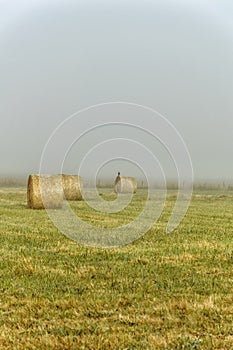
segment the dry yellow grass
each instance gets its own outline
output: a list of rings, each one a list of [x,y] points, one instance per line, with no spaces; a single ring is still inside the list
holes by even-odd
[[[26,192],[22,190],[1,190],[0,195],[0,276],[1,280],[0,289],[1,294],[0,307],[0,349],[9,350],[55,349],[63,350],[89,349],[97,350],[121,349],[206,350],[210,349],[233,350],[233,306],[232,302],[233,266],[233,194],[223,198],[194,197],[188,212],[180,227],[170,235],[165,233],[167,219],[174,202],[171,196],[159,221],[150,231],[139,240],[128,246],[107,250],[84,247],[62,235],[51,223],[45,211],[28,210],[26,206]],[[111,226],[111,217],[121,223],[138,214],[146,197],[143,192],[138,191],[134,198],[133,205],[121,213],[106,215],[105,224]],[[104,214],[90,209],[83,201],[71,202],[72,209],[84,218],[99,222]]]

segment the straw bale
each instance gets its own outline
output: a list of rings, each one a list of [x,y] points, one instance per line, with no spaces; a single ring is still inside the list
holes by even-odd
[[[34,174],[29,175],[27,187],[27,199],[28,207],[34,209],[54,209],[61,208],[63,204],[63,196],[62,179],[62,175],[43,175]]]

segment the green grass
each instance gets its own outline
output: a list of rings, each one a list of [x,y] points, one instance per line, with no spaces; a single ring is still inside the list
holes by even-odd
[[[233,193],[203,192],[195,193],[186,216],[176,231],[171,234],[165,234],[166,224],[175,199],[174,193],[169,193],[165,208],[157,224],[146,234],[131,245],[113,249],[101,249],[84,247],[62,235],[52,224],[45,211],[30,210],[26,208],[26,192],[21,189],[0,189],[0,248],[1,252],[0,273],[0,349],[131,349],[233,349]],[[130,207],[118,214],[104,215],[90,209],[83,201],[71,204],[82,218],[97,225],[107,226],[126,223],[139,213],[145,198],[145,193],[139,191]],[[110,201],[114,196],[104,192],[102,197]]]

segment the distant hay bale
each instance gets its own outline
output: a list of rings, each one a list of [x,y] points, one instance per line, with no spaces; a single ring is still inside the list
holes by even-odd
[[[122,176],[118,176],[114,184],[114,192],[117,193],[136,193],[137,189],[137,183],[135,178],[131,177]]]
[[[63,196],[62,179],[62,175],[29,175],[27,187],[27,199],[28,207],[32,209],[54,209],[61,208],[63,204]]]
[[[64,194],[64,198],[67,200],[82,200],[82,192],[83,184],[82,179],[81,177],[77,175],[73,175],[63,174],[62,176],[63,188]]]

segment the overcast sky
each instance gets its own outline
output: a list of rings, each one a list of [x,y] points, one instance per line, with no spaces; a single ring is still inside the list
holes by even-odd
[[[57,126],[68,117],[83,108],[111,101],[123,101],[147,106],[154,109],[170,121],[182,136],[189,150],[193,165],[195,179],[207,179],[228,180],[233,179],[233,38],[233,2],[229,0],[171,0],[116,0],[66,0],[62,1],[44,0],[25,1],[0,0],[0,154],[1,160],[0,175],[38,173],[42,151],[48,139]],[[72,149],[64,163],[64,171],[75,172],[83,158],[94,145],[113,137],[122,137],[140,140],[141,144],[153,148],[153,153],[160,158],[168,177],[173,176],[172,167],[165,165],[171,158],[147,135],[143,132],[140,137],[132,129],[127,135],[127,131],[117,126],[114,130],[102,129],[101,136],[92,132]],[[120,164],[107,163],[105,175],[114,174],[120,166],[123,172],[132,173],[136,170],[125,161]],[[101,122],[100,113],[105,112],[98,111],[90,116],[80,114],[80,118],[92,118],[96,122]],[[109,122],[118,122],[117,114],[113,112],[109,117]],[[51,154],[50,171],[58,172]],[[138,152],[138,163],[143,164],[143,154]],[[111,147],[107,146],[108,157],[111,157]],[[61,134],[61,138],[69,138],[69,132],[65,136]],[[141,119],[146,118],[141,110]],[[119,147],[120,158],[122,153]]]

